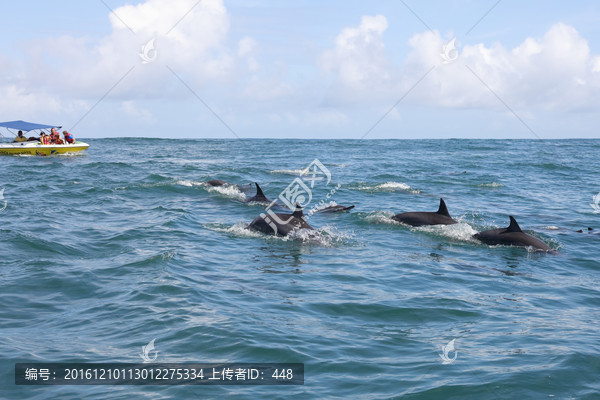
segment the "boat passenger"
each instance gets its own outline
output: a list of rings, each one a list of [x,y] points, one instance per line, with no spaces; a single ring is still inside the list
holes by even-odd
[[[50,144],[50,140],[48,135],[44,132],[41,133],[40,141],[42,145],[48,145]]]
[[[14,142],[23,142],[27,141],[27,138],[23,136],[23,132],[20,130],[18,131],[18,135],[19,136],[15,137]]]
[[[65,130],[64,132],[63,130],[64,140],[66,143],[67,144],[71,144],[75,143],[75,141],[74,136],[70,133],[69,133]]]
[[[58,133],[55,137],[55,139],[54,144],[59,145],[63,145],[64,143],[59,134]]]
[[[55,129],[56,128],[51,128],[51,130],[49,138],[50,143],[53,144],[55,143],[55,139],[57,134],[58,134]]]

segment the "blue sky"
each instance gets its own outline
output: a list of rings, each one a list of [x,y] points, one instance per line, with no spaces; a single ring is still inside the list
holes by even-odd
[[[63,125],[81,137],[131,136],[213,138],[260,137],[287,138],[598,138],[600,98],[600,7],[592,1],[556,2],[499,0],[483,1],[305,1],[283,2],[256,0],[153,0],[126,2],[107,0],[37,2],[25,0],[1,6],[6,19],[0,27],[3,39],[0,44],[1,121],[18,119]]]

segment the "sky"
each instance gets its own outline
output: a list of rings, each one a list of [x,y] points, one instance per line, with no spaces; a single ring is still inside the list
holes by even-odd
[[[20,120],[61,125],[80,138],[112,137],[241,138],[317,138],[321,139],[504,138],[540,139],[600,137],[600,4],[596,1],[559,2],[502,0],[390,1],[344,1],[320,0],[271,1],[261,0],[99,0],[46,2],[23,0],[2,3],[3,22],[0,26],[0,121]]]

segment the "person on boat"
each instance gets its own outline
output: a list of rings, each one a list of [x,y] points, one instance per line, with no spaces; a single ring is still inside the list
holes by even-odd
[[[24,135],[23,137],[23,133],[20,129],[18,132],[18,136],[16,138],[15,136],[14,142],[23,142],[27,141],[27,139]]]
[[[65,144],[58,133],[55,137],[55,139],[53,143],[57,145],[61,145]]]
[[[61,134],[57,133],[59,132],[56,132],[55,128],[51,128],[51,130],[49,138],[50,143],[53,144],[55,143],[56,136]]]
[[[48,135],[44,132],[41,133],[40,141],[42,145],[48,145],[50,144],[50,140]]]
[[[69,133],[65,130],[64,132],[63,130],[64,140],[67,144],[71,144],[75,143],[75,141],[74,136],[70,133]]]

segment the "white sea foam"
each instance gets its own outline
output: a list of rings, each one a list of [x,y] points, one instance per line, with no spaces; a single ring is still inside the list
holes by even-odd
[[[262,233],[248,229],[248,224],[244,222],[239,222],[231,226],[226,226],[210,224],[205,224],[204,226],[209,229],[218,232],[226,233],[238,237],[254,237],[256,238],[264,236]]]
[[[386,182],[386,183],[378,185],[377,187],[383,189],[391,189],[410,190],[410,186],[404,183],[396,182]]]
[[[501,183],[496,182],[493,182],[489,183],[483,183],[476,186],[481,187],[486,187],[493,188],[504,187],[505,185]]]
[[[242,192],[239,189],[236,185],[212,186],[205,184],[206,190],[209,192],[216,192],[226,197],[236,199],[242,201],[246,199],[246,195]]]
[[[179,180],[175,183],[182,186],[191,187],[196,186],[200,186],[204,185],[204,182],[200,182],[189,180]]]
[[[405,191],[417,194],[421,191],[411,188],[407,183],[389,181],[382,184],[374,185],[370,185],[360,186],[357,190],[368,191],[384,191],[388,192],[399,191]]]
[[[467,223],[458,219],[458,224],[446,225],[431,225],[418,227],[414,227],[397,221],[391,218],[396,214],[388,211],[374,211],[367,214],[364,218],[365,221],[376,224],[385,224],[400,225],[418,231],[428,232],[458,240],[467,241],[473,241],[472,236],[478,232]]]
[[[316,230],[302,229],[292,231],[288,236],[281,236],[269,235],[249,229],[247,223],[243,222],[239,222],[231,226],[227,226],[216,224],[203,224],[206,228],[214,231],[223,233],[237,237],[250,238],[262,238],[266,240],[287,241],[293,240],[305,243],[328,247],[332,247],[346,243],[355,236],[353,234],[341,232],[336,228],[327,225]]]
[[[391,218],[395,215],[393,212],[385,211],[372,211],[362,218],[369,223],[382,224],[401,224]]]
[[[417,227],[413,228],[416,230],[433,233],[438,235],[447,237],[452,239],[464,241],[476,241],[471,237],[478,232],[466,222],[460,221],[456,224],[448,225],[433,225]]]
[[[281,169],[277,170],[273,170],[269,171],[269,173],[274,174],[278,174],[291,175],[300,176],[306,173],[308,169]]]
[[[299,240],[305,243],[314,244],[327,247],[333,247],[347,243],[353,236],[352,234],[341,232],[337,228],[327,225],[326,225],[315,230],[301,229],[292,231],[287,238],[293,240]]]

